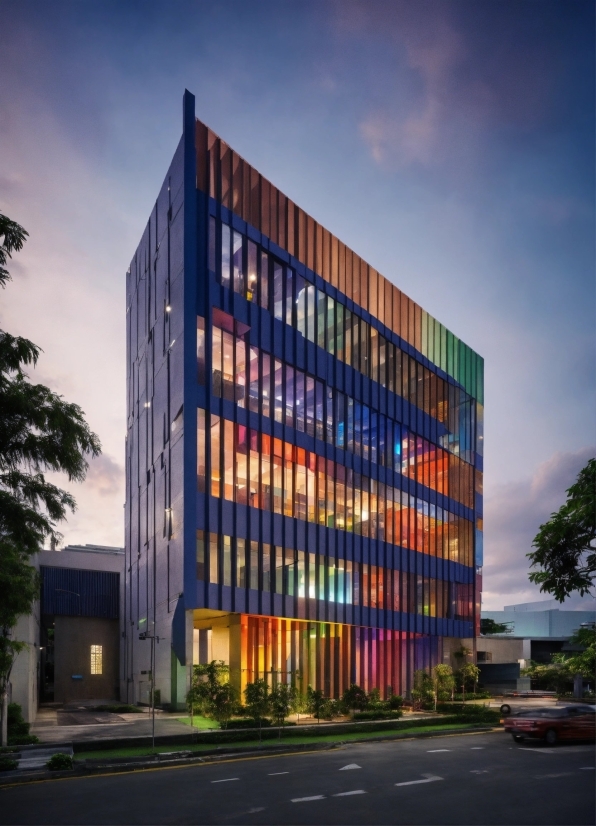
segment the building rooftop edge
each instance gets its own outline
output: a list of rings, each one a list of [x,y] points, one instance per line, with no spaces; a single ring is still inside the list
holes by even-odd
[[[419,327],[428,328],[429,318],[433,325],[439,325],[439,336],[444,331],[455,340],[456,346],[461,345],[466,348],[483,364],[485,359],[461,339],[449,330],[420,305],[400,290],[396,284],[373,267],[336,236],[316,221],[304,210],[292,201],[284,193],[238,153],[222,138],[203,122],[195,116],[196,125],[206,132],[206,140],[202,141],[202,147],[195,137],[195,148],[198,156],[201,151],[207,153],[211,151],[216,141],[220,141],[222,149],[218,154],[218,165],[221,170],[222,157],[226,152],[230,152],[248,168],[243,177],[253,178],[250,173],[254,172],[261,180],[265,181],[271,192],[280,193],[287,203],[291,204],[291,208],[304,216],[302,222],[296,214],[296,227],[302,226],[303,234],[308,235],[308,225],[312,222],[314,233],[318,230],[323,237],[316,245],[322,249],[326,239],[328,248],[326,255],[328,259],[329,270],[339,267],[339,256],[335,254],[335,260],[330,248],[334,242],[342,246],[352,255],[373,271],[380,280],[380,285],[386,282],[408,300],[413,306],[415,315],[417,307],[421,317]],[[230,161],[229,166],[229,195],[230,204],[224,203],[225,196],[218,197],[219,193],[212,191],[214,183],[211,179],[213,171],[206,168],[202,171],[197,170],[197,189],[207,194],[240,218],[250,224],[292,255],[305,266],[313,271],[333,287],[338,288],[331,274],[325,272],[326,266],[318,266],[318,262],[307,260],[310,256],[306,253],[295,255],[302,250],[296,249],[293,254],[288,247],[292,245],[289,238],[277,241],[270,236],[277,233],[272,233],[262,226],[262,219],[255,222],[246,215],[247,209],[243,207],[242,201],[247,201],[246,196],[243,200],[240,194],[237,204],[233,204],[233,179],[236,180],[236,174],[233,170],[234,165]],[[393,323],[389,324],[381,318],[377,312],[373,312],[368,309],[368,300],[360,306],[380,322],[406,341],[434,364],[437,364],[428,352],[435,344],[429,345],[425,339],[428,332],[421,329],[417,335],[403,335],[402,329],[396,329]],[[450,371],[445,371],[461,384],[461,378]],[[301,247],[306,250],[306,238]],[[454,372],[459,373],[459,363]],[[481,403],[485,402],[481,393]],[[295,247],[301,246],[295,241]],[[348,299],[351,297],[345,293]],[[380,293],[384,292],[381,288]]]

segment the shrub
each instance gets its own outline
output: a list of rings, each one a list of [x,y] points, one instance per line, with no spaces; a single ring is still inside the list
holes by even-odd
[[[30,724],[25,721],[22,715],[22,707],[17,703],[10,703],[8,706],[7,723],[8,746],[30,744],[39,742],[38,738],[29,734]]]
[[[227,725],[227,728],[233,729],[259,728],[259,720],[255,720],[254,718],[234,718],[236,719],[231,719]],[[260,723],[262,728],[271,727],[272,724],[270,719],[266,718],[261,718]]]
[[[354,721],[383,720],[392,720],[399,719],[403,716],[403,712],[399,710],[393,710],[380,708],[378,709],[370,709],[360,712],[355,712],[353,717]]]
[[[499,710],[476,705],[463,706],[455,703],[442,703],[437,706],[437,711],[444,714],[454,715],[465,720],[467,722],[475,723],[498,724],[501,715]]]
[[[18,765],[18,761],[9,755],[7,754],[2,754],[0,757],[0,772],[8,771],[16,769]]]
[[[402,709],[404,704],[404,698],[400,695],[392,695],[388,699],[387,704],[388,702],[389,709],[394,711]]]
[[[73,768],[73,756],[63,753],[54,753],[46,763],[46,767],[51,771],[69,770]]]
[[[365,691],[358,684],[351,684],[344,692],[340,701],[342,706],[347,714],[351,711],[363,711],[366,707],[368,705],[369,699]]]
[[[342,714],[342,711],[340,707],[340,703],[334,699],[325,699],[320,710],[320,715],[323,719],[331,721]]]

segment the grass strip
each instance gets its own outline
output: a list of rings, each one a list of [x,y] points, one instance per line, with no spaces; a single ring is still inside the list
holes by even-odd
[[[206,730],[219,729],[219,724],[214,720],[204,717],[193,716],[192,721],[192,728],[199,730]],[[175,718],[177,722],[179,722],[190,727],[191,723],[191,719],[189,715],[184,717],[179,717]]]
[[[263,744],[263,748],[279,746],[305,745],[313,743],[327,743],[366,740],[373,738],[384,737],[390,738],[395,735],[405,735],[419,733],[439,732],[446,730],[466,730],[474,728],[478,724],[470,723],[451,723],[437,725],[419,726],[400,729],[388,729],[384,731],[362,732],[364,731],[311,736],[301,736],[297,735],[285,736],[280,740],[270,740]],[[75,763],[88,759],[97,759],[101,753],[101,759],[149,756],[157,753],[161,754],[179,751],[197,753],[213,751],[213,744],[185,744],[178,746],[173,745],[157,746],[154,751],[143,747],[133,747],[95,751],[80,752],[76,754]],[[249,749],[259,746],[259,739],[241,742],[242,749]]]

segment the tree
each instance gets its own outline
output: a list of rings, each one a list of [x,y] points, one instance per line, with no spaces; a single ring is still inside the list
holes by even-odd
[[[499,623],[490,618],[482,618],[480,622],[480,631],[481,635],[508,634],[512,632],[512,623],[509,622],[505,623]]]
[[[5,268],[8,259],[12,257],[12,252],[21,250],[28,233],[24,228],[4,215],[0,213],[0,239],[2,239],[0,246],[0,286],[4,288],[7,282],[11,280],[11,276]]]
[[[437,664],[432,670],[432,677],[434,689],[434,707],[436,712],[437,701],[445,701],[450,699],[453,695],[453,691],[455,682],[451,666],[446,664]]]
[[[347,711],[352,710],[352,717],[356,710],[363,710],[368,704],[369,699],[365,691],[358,684],[352,684],[344,690],[341,699],[341,704]]]
[[[47,539],[57,541],[61,538],[55,526],[77,507],[72,495],[46,480],[45,472],[64,472],[70,481],[84,481],[88,467],[87,457],[99,456],[101,449],[98,437],[88,427],[82,410],[41,384],[32,384],[23,368],[36,365],[41,349],[30,341],[0,330],[0,571],[0,657],[1,743],[6,744],[7,690],[14,659],[24,645],[12,638],[12,631],[20,615],[29,613],[37,593],[37,579],[28,559],[42,547]],[[11,278],[5,267],[13,252],[21,250],[28,233],[18,224],[0,213],[0,284],[3,288]]]
[[[570,656],[566,657],[565,662],[571,673],[576,674],[581,674],[583,677],[595,679],[596,671],[596,628],[593,624],[588,627],[581,627],[574,633],[570,639],[571,643],[577,646],[582,646],[584,650]]]
[[[294,687],[285,683],[278,683],[273,689],[270,695],[270,704],[271,710],[274,720],[279,727],[283,726],[286,718],[290,713],[296,701],[296,691]],[[281,738],[281,728],[278,733]]]
[[[262,679],[258,679],[252,683],[248,683],[244,690],[245,702],[247,709],[254,719],[259,721],[259,740],[261,743],[262,737],[262,720],[270,710],[270,700],[269,687],[266,681]]]
[[[466,685],[472,684],[474,694],[480,673],[480,669],[473,663],[466,661],[457,672],[457,680],[462,689],[462,702],[465,702]]]
[[[326,701],[323,691],[319,689],[314,689],[310,686],[307,687],[307,708],[309,713],[316,717],[319,723],[323,712]]]
[[[540,590],[551,594],[560,602],[576,591],[582,596],[590,592],[596,575],[596,458],[592,458],[580,472],[575,483],[567,490],[567,502],[541,526],[532,544],[535,550],[527,555],[531,561],[531,566],[539,569],[529,573],[529,580],[540,585]]]
[[[411,691],[411,695],[414,707],[419,708],[434,701],[434,690],[432,677],[425,670],[421,669],[415,671],[413,676],[414,685]]]
[[[226,684],[229,673],[229,666],[223,661],[213,660],[209,663],[194,665],[190,690],[187,694],[186,701],[191,716],[191,729],[195,711],[208,716],[213,716],[216,720],[218,696],[222,703],[223,699],[219,694],[220,687]]]
[[[216,685],[211,697],[209,707],[210,712],[214,719],[219,723],[221,727],[226,728],[229,721],[232,716],[236,711],[238,705],[236,689],[228,682],[224,682]]]
[[[538,664],[531,660],[528,666],[521,671],[522,674],[531,678],[533,688],[555,691],[560,694],[564,694],[570,687],[573,680],[573,676],[567,666],[566,662],[557,656],[558,661],[554,661],[548,664]]]

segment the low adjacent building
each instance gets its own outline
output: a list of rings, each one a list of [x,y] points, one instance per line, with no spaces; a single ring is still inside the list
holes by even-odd
[[[583,610],[566,610],[556,606],[560,604],[554,600],[505,606],[503,611],[482,611],[482,619],[490,619],[509,628],[509,633],[479,636],[476,641],[476,661],[480,669],[480,684],[495,693],[504,690],[527,690],[531,688],[529,678],[521,676],[521,672],[531,661],[541,664],[550,664],[553,655],[559,653],[571,653],[577,649],[569,640],[581,626],[596,622],[596,612],[590,608]]]
[[[25,720],[34,721],[39,702],[61,704],[83,700],[118,700],[120,695],[122,622],[124,614],[122,602],[123,596],[124,552],[122,548],[93,545],[72,545],[60,550],[41,551],[33,561],[40,571],[41,587],[40,598],[30,616],[20,618],[15,637],[28,643],[27,649],[17,656],[11,677],[11,700],[22,705]]]

